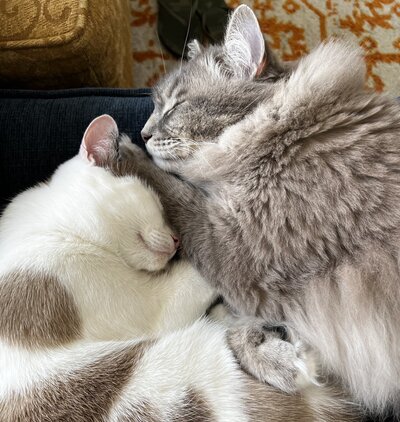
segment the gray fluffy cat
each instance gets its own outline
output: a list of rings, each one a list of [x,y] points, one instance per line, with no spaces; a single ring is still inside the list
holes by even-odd
[[[381,415],[390,409],[398,416],[400,411],[400,108],[394,99],[364,91],[365,66],[359,51],[339,41],[329,41],[291,67],[278,64],[266,47],[256,19],[249,7],[241,6],[232,15],[223,45],[203,49],[196,41],[190,44],[190,61],[164,78],[154,89],[155,110],[143,130],[143,139],[158,168],[133,147],[122,146],[127,166],[144,177],[159,193],[170,222],[182,237],[183,250],[199,270],[218,290],[232,307],[244,314],[261,316],[271,323],[287,323],[319,354],[326,371],[336,377],[369,412]],[[246,369],[260,378],[255,360]],[[179,175],[183,181],[162,171],[158,167]]]

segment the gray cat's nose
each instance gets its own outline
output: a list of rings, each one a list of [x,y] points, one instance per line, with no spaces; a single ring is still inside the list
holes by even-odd
[[[142,129],[141,134],[142,138],[145,143],[147,143],[150,139],[152,136],[152,135],[148,133],[143,130]]]

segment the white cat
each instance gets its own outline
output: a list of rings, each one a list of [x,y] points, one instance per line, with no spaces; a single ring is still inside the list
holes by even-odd
[[[164,221],[162,208],[158,196],[135,176],[118,176],[104,165],[111,159],[118,160],[118,129],[112,117],[102,116],[93,121],[85,132],[79,154],[59,167],[51,179],[17,196],[7,208],[0,222],[0,421],[7,421],[170,421],[277,421],[352,419],[351,409],[339,398],[328,396],[330,390],[311,385],[305,388],[303,396],[285,394],[255,381],[240,369],[226,340],[231,339],[238,355],[250,337],[245,325],[227,331],[223,325],[201,318],[217,296],[189,264],[183,261],[168,263],[177,250],[178,241]],[[252,348],[266,351],[271,343],[271,357],[286,362],[293,373],[303,362],[296,354],[293,345],[280,339],[277,335],[264,333]],[[298,373],[291,374],[298,381]]]

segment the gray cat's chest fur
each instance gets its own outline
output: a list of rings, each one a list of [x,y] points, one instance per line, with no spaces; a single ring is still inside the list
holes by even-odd
[[[339,131],[341,107],[332,108],[324,123],[328,129],[320,151],[308,152],[309,145],[294,145],[280,155],[270,145],[283,139],[265,139],[262,121],[250,123],[258,129],[250,133],[248,121],[244,124],[248,139],[236,149],[225,152],[224,174],[225,182],[202,184],[209,199],[207,204],[212,236],[210,242],[216,239],[227,246],[222,250],[214,247],[214,273],[210,280],[217,285],[234,307],[275,319],[287,319],[283,312],[303,301],[308,284],[327,277],[335,278],[336,269],[346,264],[361,265],[371,249],[384,248],[393,258],[400,225],[400,155],[399,132],[392,129],[400,126],[398,119],[392,121],[389,128],[379,128],[380,142],[378,153],[376,146],[376,139],[367,123],[354,134],[346,121],[343,128],[344,139],[339,142],[334,134],[330,136],[328,130]],[[307,143],[313,143],[319,134],[312,135],[318,122],[311,120],[297,128],[293,124],[292,129],[297,142],[307,136]],[[193,171],[196,166],[196,156],[186,166]],[[378,104],[383,111],[378,113],[384,121],[384,109],[390,105]],[[235,288],[233,281],[240,274],[240,287]],[[239,123],[236,135],[241,138]],[[185,175],[190,181],[190,174],[185,170]],[[368,116],[370,108],[363,112]]]

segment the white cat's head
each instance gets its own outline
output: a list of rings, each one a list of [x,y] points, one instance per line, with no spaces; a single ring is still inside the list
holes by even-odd
[[[84,241],[88,241],[112,251],[116,250],[119,256],[123,258],[128,265],[140,270],[155,271],[163,269],[176,252],[179,241],[167,224],[164,218],[162,206],[156,193],[136,176],[118,176],[109,167],[111,161],[118,160],[118,128],[115,121],[109,115],[103,115],[93,120],[86,130],[77,156],[60,166],[50,181],[50,185],[63,199],[64,206],[70,208],[66,211],[68,227],[74,227],[80,234]]]

